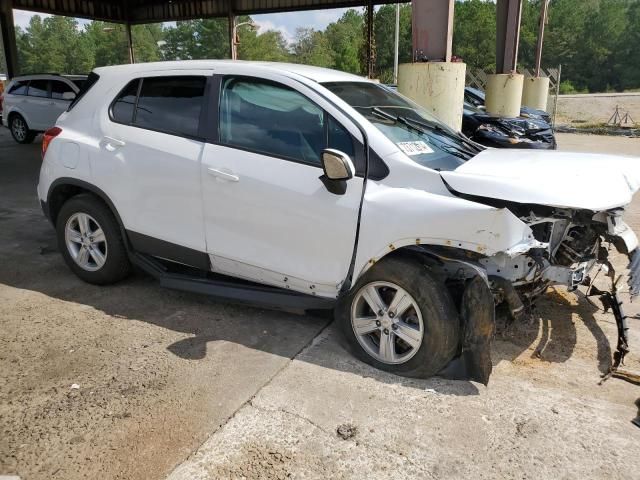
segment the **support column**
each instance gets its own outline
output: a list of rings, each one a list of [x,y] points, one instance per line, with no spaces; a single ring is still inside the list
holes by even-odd
[[[524,77],[516,72],[521,18],[522,0],[497,0],[496,9],[496,75],[489,75],[486,90],[486,110],[492,115],[504,117],[519,117]]]
[[[522,105],[528,107],[546,111],[547,107],[549,88],[549,78],[540,76],[542,51],[545,27],[547,20],[547,15],[549,0],[543,0],[541,4],[541,8],[538,34],[535,57],[535,76],[525,79],[522,98]]]
[[[1,38],[6,64],[7,72],[7,78],[10,79],[18,74],[18,65],[16,41],[15,30],[13,21],[12,2],[11,0],[5,0],[0,5],[0,24]]]
[[[125,25],[125,30],[126,32],[128,49],[129,63],[131,64],[135,63],[135,58],[133,44],[131,28],[131,24],[127,22]]]
[[[367,26],[367,74],[368,78],[373,79],[375,76],[375,71],[374,60],[375,56],[374,49],[374,8],[373,1],[369,0],[367,7],[367,20],[366,18]]]
[[[461,130],[466,68],[466,64],[459,62],[451,62],[453,30],[454,0],[412,0],[413,54],[413,63],[400,65],[398,75],[398,91],[430,111],[441,120],[455,130]]]
[[[230,57],[233,61],[237,59],[236,29],[235,30],[236,19],[231,9],[228,14],[228,32],[230,53]]]

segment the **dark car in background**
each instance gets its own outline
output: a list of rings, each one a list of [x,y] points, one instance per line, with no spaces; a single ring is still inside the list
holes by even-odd
[[[549,115],[545,112],[534,110],[529,113],[516,118],[506,118],[491,116],[484,109],[484,100],[480,103],[475,95],[477,105],[472,102],[468,101],[468,94],[479,95],[484,99],[484,92],[470,87],[465,87],[465,99],[463,109],[462,132],[465,136],[479,144],[489,147],[500,148],[545,149],[556,149],[557,145],[552,127],[546,119]],[[397,92],[397,85],[391,84],[385,86]]]
[[[467,137],[476,142],[489,147],[504,148],[549,149],[555,149],[557,146],[553,130],[550,124],[541,118],[530,118],[524,117],[506,118],[491,116],[484,110],[465,101],[463,111],[462,131]]]

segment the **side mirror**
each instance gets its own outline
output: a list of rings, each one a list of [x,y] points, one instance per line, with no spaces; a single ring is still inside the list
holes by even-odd
[[[331,180],[348,180],[354,177],[355,172],[355,168],[352,161],[349,156],[339,150],[331,149],[325,149],[322,153],[322,165],[326,177]]]
[[[338,150],[332,149],[323,150],[321,159],[324,172],[320,179],[323,183],[329,192],[338,195],[342,195],[346,193],[347,181],[355,176],[355,168],[352,161],[348,155]]]
[[[76,93],[67,91],[62,93],[62,99],[70,101],[75,99],[76,97]]]

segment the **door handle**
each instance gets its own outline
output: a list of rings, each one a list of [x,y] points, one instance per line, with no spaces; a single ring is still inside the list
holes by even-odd
[[[118,148],[126,145],[127,144],[123,141],[108,136],[104,136],[101,142],[101,144],[109,151],[114,151]]]
[[[239,180],[239,176],[235,175],[235,174],[214,168],[209,167],[208,170],[209,174],[210,174],[218,178],[232,182],[238,182]]]

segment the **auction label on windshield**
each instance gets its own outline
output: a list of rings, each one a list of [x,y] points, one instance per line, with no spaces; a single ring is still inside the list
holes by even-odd
[[[423,141],[417,141],[413,142],[400,142],[396,145],[406,154],[410,156],[424,154],[433,153],[433,150]]]

